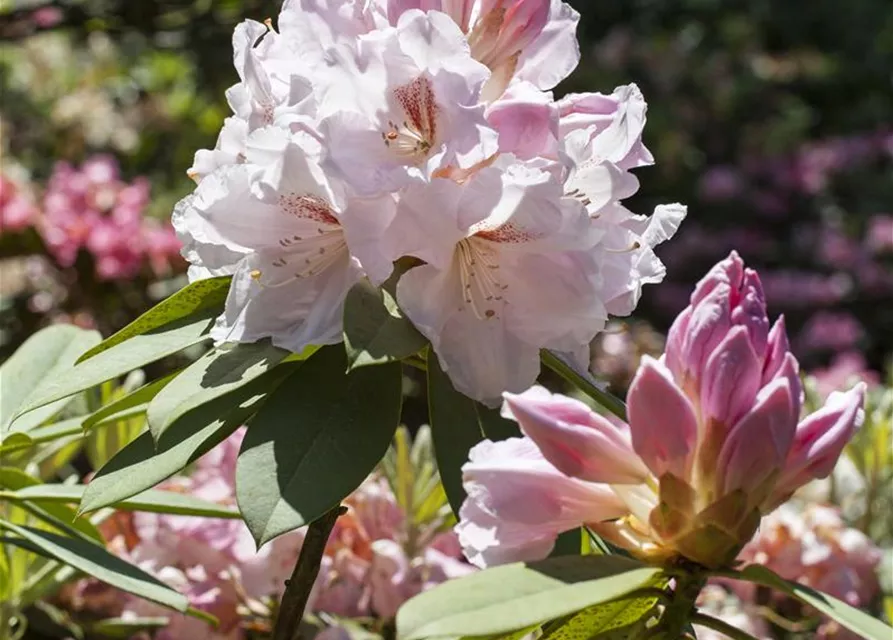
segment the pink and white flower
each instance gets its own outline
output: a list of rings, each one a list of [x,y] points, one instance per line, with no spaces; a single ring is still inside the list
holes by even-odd
[[[426,335],[457,390],[495,406],[504,390],[520,392],[536,381],[540,349],[552,349],[588,362],[588,345],[611,315],[628,315],[638,302],[642,285],[663,279],[664,269],[652,248],[672,235],[686,213],[682,206],[659,207],[651,217],[634,215],[620,203],[639,187],[629,170],[653,161],[641,139],[646,104],[633,84],[608,95],[584,94],[556,102],[549,90],[576,65],[579,55],[574,34],[579,15],[559,0],[293,0],[285,3],[277,24],[242,23],[234,36],[235,65],[241,81],[227,93],[234,115],[226,121],[215,150],[198,152],[191,173],[199,182],[196,192],[179,204],[173,218],[194,278],[234,275],[227,306],[213,333],[216,341],[272,339],[274,344],[295,351],[340,340],[343,300],[350,287],[363,276],[380,285],[392,274],[394,261],[410,255],[424,262],[401,277],[396,296],[407,317]]]
[[[502,163],[503,158],[462,184],[440,179],[427,188],[407,191],[399,203],[398,222],[409,219],[427,231],[428,242],[408,252],[427,263],[411,270],[400,279],[397,291],[398,301],[411,321],[431,340],[435,353],[457,389],[474,398],[494,405],[504,389],[521,391],[533,383],[539,371],[539,350],[545,347],[568,352],[588,343],[604,325],[607,315],[601,300],[596,296],[599,264],[595,247],[598,239],[580,202],[564,196],[550,174],[529,163]],[[433,208],[441,212],[437,219],[423,215]]]
[[[713,568],[731,562],[756,529],[763,514],[769,513],[807,481],[827,476],[859,423],[865,385],[831,397],[823,408],[799,421],[801,392],[797,362],[789,351],[782,319],[770,329],[759,277],[734,254],[720,263],[697,285],[689,306],[671,326],[665,355],[658,361],[645,355],[628,393],[628,424],[606,419],[578,401],[535,388],[518,395],[506,392],[503,415],[516,421],[558,474],[609,488],[625,504],[626,514],[612,521],[580,519],[566,528],[587,524],[604,537],[642,557],[660,559],[681,556]],[[522,540],[525,533],[535,541],[543,530],[528,524],[510,505],[481,514],[480,496],[500,495],[506,485],[524,478],[525,466],[519,463],[497,476],[483,477],[469,473],[465,478],[468,495],[459,531],[482,527],[498,533],[492,521],[505,520]],[[557,502],[567,490],[563,482],[544,479],[541,489]],[[481,535],[466,539],[466,554],[486,561]],[[468,465],[470,471],[487,460],[475,459]]]

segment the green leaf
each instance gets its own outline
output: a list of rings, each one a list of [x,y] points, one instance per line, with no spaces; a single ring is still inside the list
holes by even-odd
[[[572,363],[558,354],[548,350],[541,350],[541,357],[542,363],[589,396],[603,407],[624,421],[627,420],[625,403],[608,392],[604,390],[588,371],[581,371]]]
[[[109,618],[98,621],[89,625],[88,629],[91,633],[110,638],[132,638],[142,631],[161,629],[168,625],[170,619],[163,617],[137,617],[135,618]]]
[[[867,640],[889,640],[893,635],[893,628],[854,607],[827,594],[797,583],[785,580],[763,565],[750,565],[739,571],[729,571],[715,572],[717,574],[766,586],[782,592],[814,608],[851,631],[855,632]]]
[[[5,489],[0,494],[0,500],[15,500],[19,505],[38,517],[62,530],[69,529],[75,529],[74,535],[80,535],[104,544],[103,537],[94,524],[85,519],[78,518],[75,510],[65,505],[58,504],[35,497],[24,497],[17,495],[21,491],[26,491],[30,488],[49,486],[42,484],[40,480],[18,469],[9,467],[0,467],[0,488]],[[28,509],[29,504],[36,510]]]
[[[0,527],[12,532],[41,549],[42,552],[76,569],[122,590],[181,612],[185,612],[188,607],[188,599],[184,596],[147,573],[110,553],[100,546],[83,540],[63,536],[31,527],[22,526],[0,519]]]
[[[246,421],[258,408],[268,392],[298,364],[290,364],[257,379],[236,392],[217,399],[187,413],[167,429],[156,445],[151,433],[145,432],[125,447],[98,471],[85,490],[80,509],[83,513],[120,502],[156,485],[179,471],[221,442]]]
[[[111,505],[120,510],[153,512],[180,515],[236,519],[241,517],[238,511],[231,507],[211,502],[184,493],[162,490],[150,489]],[[87,485],[41,484],[23,488],[15,492],[15,497],[24,500],[40,500],[46,502],[69,503],[80,503]]]
[[[20,413],[24,414],[46,404],[88,389],[179,351],[209,338],[206,334],[212,323],[212,314],[206,311],[199,315],[181,319],[172,324],[135,337],[114,348],[110,348],[87,360],[52,377],[30,398]]]
[[[149,310],[125,327],[82,355],[77,362],[82,362],[118,344],[195,314],[206,311],[205,316],[210,317],[223,306],[228,293],[231,276],[223,276],[193,282]]]
[[[71,325],[53,325],[38,332],[25,341],[19,349],[0,366],[0,434],[11,428],[13,419],[25,411],[29,405],[34,404],[32,399],[40,396],[47,381],[70,369],[82,351],[99,342],[100,336],[98,332],[84,330]],[[66,404],[68,400],[61,402],[44,403],[41,409],[17,420],[15,431],[27,431],[41,424],[54,415]]]
[[[442,482],[452,510],[457,515],[466,495],[462,482],[461,466],[468,460],[469,450],[484,438],[474,401],[455,390],[447,375],[440,366],[439,361],[433,350],[429,350],[427,371],[429,415],[436,459]]]
[[[92,427],[145,413],[151,400],[180,373],[175,372],[158,380],[151,382],[108,404],[84,419],[82,423],[82,428],[87,431]]]
[[[577,640],[581,638],[588,638],[610,636],[612,632],[634,625],[653,612],[658,601],[657,597],[642,597],[622,598],[608,602],[604,602],[582,610],[545,629],[540,640]]]
[[[310,522],[335,506],[364,480],[385,454],[400,417],[402,381],[401,366],[396,363],[346,372],[346,358],[340,344],[322,349],[283,382],[267,401],[251,422],[238,458],[236,480],[238,504],[248,526],[259,545]]]
[[[95,469],[99,468],[124,447],[135,439],[147,427],[143,412],[139,411],[139,406],[116,414],[116,419],[107,419],[87,434],[85,445],[85,452],[91,467]]]
[[[34,428],[27,433],[13,433],[3,437],[3,441],[0,445],[0,454],[54,441],[61,438],[80,434],[83,415],[51,424]]]
[[[402,640],[415,640],[431,637],[497,634],[516,630],[574,613],[593,605],[616,599],[648,583],[662,571],[630,559],[614,556],[579,556],[554,558],[532,563],[515,563],[486,570],[444,583],[409,600],[399,611],[396,619],[398,636]]]
[[[344,307],[344,341],[349,369],[397,361],[412,355],[426,346],[427,340],[401,312],[393,295],[384,287],[376,287],[366,278],[354,285],[347,294]]]
[[[157,441],[170,426],[185,414],[215,399],[234,392],[273,368],[289,355],[287,351],[274,346],[267,340],[257,342],[229,345],[210,351],[177,375],[176,384],[166,386],[151,400],[147,412],[147,419],[151,433]]]

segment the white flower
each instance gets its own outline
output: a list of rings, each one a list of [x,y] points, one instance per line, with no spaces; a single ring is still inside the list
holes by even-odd
[[[562,197],[562,187],[550,173],[528,163],[514,162],[510,156],[502,156],[493,166],[482,169],[462,185],[450,180],[435,180],[430,186],[410,189],[402,196],[396,220],[418,229],[418,246],[410,252],[428,263],[406,272],[397,286],[398,300],[408,317],[428,338],[455,387],[467,395],[495,406],[502,391],[526,389],[538,376],[540,348],[569,351],[589,342],[605,323],[606,311],[596,294],[599,276],[598,252],[593,250],[598,240],[582,205],[574,199]]]
[[[174,215],[174,223],[180,234],[188,239],[186,257],[212,274],[234,273],[225,311],[211,333],[215,340],[249,342],[270,336],[275,345],[297,352],[309,345],[337,343],[341,338],[341,317],[345,293],[363,275],[359,263],[349,252],[343,224],[351,203],[337,183],[330,180],[319,164],[320,144],[304,133],[291,134],[277,127],[266,127],[250,135],[246,151],[246,163],[219,168],[199,183],[196,194],[182,201]],[[379,204],[385,209],[394,202],[385,198]]]

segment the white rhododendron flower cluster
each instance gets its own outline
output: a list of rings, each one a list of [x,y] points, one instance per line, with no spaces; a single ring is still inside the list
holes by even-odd
[[[197,190],[178,204],[173,217],[194,280],[222,274],[234,276],[226,306],[212,333],[217,342],[268,339],[290,351],[341,341],[343,303],[349,288],[364,276],[381,285],[391,276],[395,261],[409,255],[417,265],[401,276],[395,292],[402,311],[429,340],[457,390],[495,406],[503,391],[521,392],[533,383],[539,371],[539,350],[547,348],[588,361],[588,345],[611,315],[628,315],[636,306],[643,284],[661,281],[664,270],[652,247],[672,236],[686,212],[681,205],[659,206],[651,216],[634,215],[620,203],[639,188],[630,170],[654,162],[641,140],[647,105],[635,84],[606,93],[573,94],[556,101],[550,90],[578,65],[577,12],[558,0],[286,0],[275,27],[247,20],[234,33],[235,65],[241,79],[227,94],[234,115],[226,120],[215,149],[198,151],[191,172]]]

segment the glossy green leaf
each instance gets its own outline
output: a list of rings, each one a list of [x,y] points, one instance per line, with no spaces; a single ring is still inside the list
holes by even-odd
[[[77,357],[85,350],[98,343],[101,337],[98,332],[84,330],[74,326],[59,324],[45,328],[28,338],[16,352],[0,366],[0,433],[12,430],[23,432],[38,426],[56,414],[69,401],[44,402],[38,411],[33,411],[26,416],[17,417],[30,407],[35,408],[34,398],[42,396],[47,382],[71,369]]]
[[[109,618],[97,621],[89,625],[89,631],[94,634],[107,638],[121,638],[123,639],[135,637],[139,632],[161,629],[168,625],[170,619],[163,617],[135,617],[133,618]]]
[[[3,441],[0,445],[0,454],[54,441],[58,439],[81,434],[81,424],[84,419],[83,415],[76,417],[32,429],[26,433],[12,433],[3,437]]]
[[[182,319],[195,315],[211,316],[215,315],[214,311],[222,308],[229,290],[230,276],[223,276],[193,282],[149,310],[125,327],[82,355],[78,361],[82,362],[119,344],[140,335],[148,333]]]
[[[635,598],[623,598],[609,602],[605,602],[589,607],[569,616],[545,630],[540,640],[586,640],[600,635],[604,636],[615,630],[631,626],[653,612],[657,599],[653,597],[639,597]]]
[[[784,593],[814,608],[851,631],[855,632],[867,640],[889,640],[893,635],[893,628],[864,612],[834,597],[800,584],[783,579],[763,565],[750,565],[739,571],[731,571],[717,572],[725,576],[766,586]]]
[[[234,508],[207,501],[185,493],[153,489],[150,489],[111,505],[120,510],[155,512],[168,514],[237,519],[241,517],[238,511]],[[39,500],[45,502],[70,503],[80,503],[87,485],[40,484],[23,488],[15,492],[15,497],[24,500]]]
[[[206,311],[197,316],[180,319],[171,324],[134,337],[123,344],[110,348],[87,360],[52,377],[28,401],[21,411],[27,416],[26,412],[108,381],[209,338],[206,333],[213,321],[213,314]]]
[[[82,425],[84,430],[88,430],[95,426],[145,413],[151,400],[180,373],[176,372],[145,385],[118,399],[104,406],[83,420]]]
[[[165,431],[156,444],[150,432],[145,432],[125,447],[99,470],[87,486],[80,507],[82,513],[120,502],[153,487],[182,469],[221,442],[246,421],[257,409],[267,394],[290,368],[299,365],[287,365],[267,376],[263,376],[235,392],[219,398],[185,414]]]
[[[184,596],[147,573],[110,553],[101,546],[79,539],[71,538],[31,527],[22,526],[0,519],[0,527],[17,535],[39,548],[44,553],[87,574],[122,590],[181,612],[185,612],[188,607],[188,599]]]
[[[457,514],[466,496],[462,483],[461,467],[468,459],[469,450],[484,438],[479,421],[475,402],[466,396],[455,390],[447,375],[440,366],[437,356],[429,350],[427,371],[429,415],[436,459],[442,482],[452,510]]]
[[[77,517],[77,512],[69,506],[41,499],[35,496],[25,497],[18,495],[20,491],[26,491],[30,488],[48,486],[43,484],[40,480],[16,468],[0,467],[0,502],[13,500],[17,502],[19,507],[24,508],[38,517],[62,530],[70,528],[75,530],[76,534],[104,544],[103,537],[94,524],[88,520]],[[27,509],[29,505],[33,506],[37,510]]]
[[[396,620],[398,637],[405,640],[447,636],[478,636],[508,632],[565,616],[595,605],[616,599],[648,583],[660,573],[660,569],[629,559],[616,556],[580,556],[552,558],[539,562],[510,564],[486,570],[447,582],[408,601],[399,611]]]
[[[215,349],[204,355],[178,375],[175,384],[165,386],[150,402],[147,411],[147,419],[151,433],[157,441],[170,426],[187,413],[209,402],[238,390],[279,364],[290,353],[272,345],[267,339],[259,342],[228,345]]]
[[[344,308],[344,343],[349,369],[401,360],[418,352],[427,345],[427,340],[401,312],[393,295],[384,287],[376,287],[366,278],[352,286],[346,297]]]
[[[346,359],[342,346],[335,345],[320,350],[279,386],[251,422],[238,458],[236,482],[238,503],[249,528],[259,544],[311,522],[336,505],[360,484],[385,454],[400,417],[402,381],[401,366],[396,363],[346,372]]]

